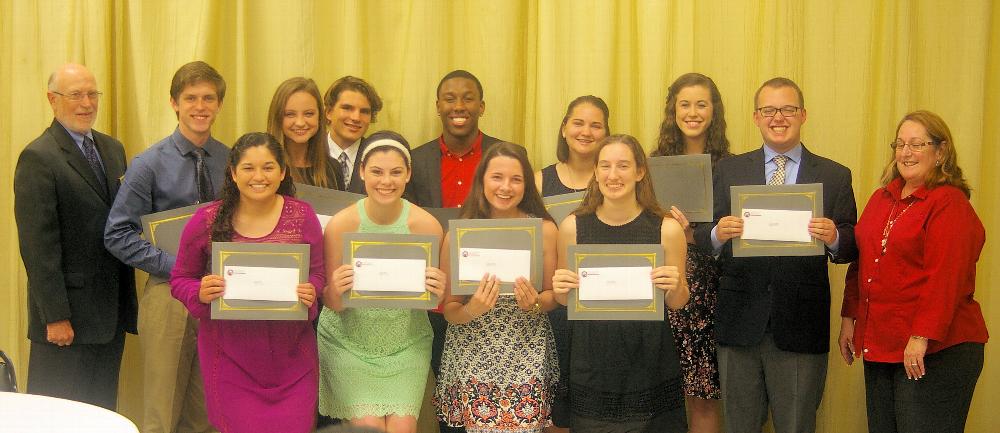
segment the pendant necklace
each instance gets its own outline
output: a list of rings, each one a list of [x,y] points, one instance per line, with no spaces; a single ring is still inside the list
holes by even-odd
[[[887,221],[883,231],[881,243],[881,255],[886,255],[887,244],[889,235],[896,221],[914,204],[916,200],[912,200],[894,219],[892,216],[896,209],[898,202],[895,202],[887,218]]]

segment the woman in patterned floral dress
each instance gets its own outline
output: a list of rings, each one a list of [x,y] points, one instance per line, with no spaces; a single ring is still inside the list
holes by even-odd
[[[701,251],[694,244],[692,226],[681,211],[672,206],[671,215],[684,226],[688,244],[687,272],[690,300],[685,308],[669,312],[669,320],[672,327],[684,377],[684,389],[689,413],[689,425],[692,433],[709,433],[721,431],[721,425],[719,400],[721,396],[717,359],[715,349],[714,323],[719,277],[717,265],[710,252]],[[687,73],[678,78],[669,86],[664,119],[659,133],[658,146],[650,156],[697,154],[710,154],[713,165],[720,159],[730,156],[723,105],[720,92],[715,84],[709,77],[696,73]]]
[[[552,332],[546,312],[556,307],[551,290],[551,278],[555,265],[557,228],[541,201],[524,148],[510,143],[498,143],[486,151],[474,175],[474,184],[462,208],[462,218],[514,218],[539,217],[543,219],[543,287],[540,293],[524,275],[514,283],[514,296],[500,296],[500,281],[493,275],[485,275],[473,296],[449,296],[444,308],[444,314],[449,323],[434,400],[440,420],[453,427],[465,427],[468,433],[503,432],[539,432],[550,423],[550,401],[559,369]],[[441,251],[441,266],[447,273],[449,266],[449,239],[446,235]]]

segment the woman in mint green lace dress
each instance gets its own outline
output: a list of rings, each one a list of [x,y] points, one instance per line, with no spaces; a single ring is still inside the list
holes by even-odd
[[[342,264],[342,234],[354,232],[371,233],[427,234],[442,236],[442,228],[435,218],[422,209],[401,198],[410,176],[410,157],[405,140],[396,133],[380,132],[373,135],[361,158],[361,169],[368,196],[335,215],[327,225],[325,241],[330,253],[327,257],[328,288],[324,296],[325,308],[319,317],[318,342],[320,354],[320,380],[319,413],[330,417],[349,420],[354,425],[373,427],[392,433],[414,433],[422,401],[430,366],[432,331],[425,311],[387,308],[344,308],[340,296],[352,287],[352,266]],[[438,268],[427,267],[425,288],[438,296],[443,296],[445,276]]]

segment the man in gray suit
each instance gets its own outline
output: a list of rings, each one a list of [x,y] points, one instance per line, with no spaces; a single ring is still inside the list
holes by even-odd
[[[50,127],[24,149],[18,159],[14,177],[15,211],[20,251],[28,277],[28,337],[31,341],[27,392],[80,401],[115,410],[120,366],[126,332],[135,333],[137,307],[132,271],[105,250],[103,243],[104,227],[125,168],[125,153],[122,144],[114,138],[93,130],[100,97],[95,77],[82,65],[67,63],[49,77],[47,96],[55,117]]]

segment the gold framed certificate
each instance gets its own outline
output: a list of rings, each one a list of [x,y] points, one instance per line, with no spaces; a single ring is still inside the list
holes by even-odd
[[[451,221],[449,229],[450,247],[450,272],[451,293],[455,295],[470,295],[474,293],[485,273],[496,275],[501,280],[500,294],[513,294],[514,281],[518,277],[526,277],[538,291],[542,290],[543,259],[542,232],[542,220],[538,218],[505,218],[503,219],[460,219]]]
[[[824,243],[808,234],[808,219],[823,217],[823,196],[822,183],[809,184],[731,186],[731,215],[740,216],[744,222],[743,236],[733,239],[733,257],[790,256],[806,256],[825,255]]]
[[[194,205],[144,215],[140,217],[144,238],[157,248],[172,255],[177,256],[181,235],[187,223],[198,209],[211,203],[202,203]]]
[[[577,273],[580,281],[580,288],[568,293],[568,320],[625,320],[664,321],[664,292],[652,285],[650,272],[664,263],[663,246],[655,244],[587,244],[568,246],[568,266]]]
[[[440,302],[439,297],[425,290],[425,267],[438,267],[440,239],[434,235],[402,234],[347,233],[343,237],[344,246],[343,263],[352,265],[354,269],[354,287],[343,295],[343,302],[346,307],[375,307],[421,309],[434,309]]]
[[[225,294],[211,302],[211,319],[219,320],[308,320],[308,308],[297,299],[297,284],[308,282],[310,254],[309,244],[250,243],[234,242],[212,242],[212,273],[223,277],[226,282]]]

